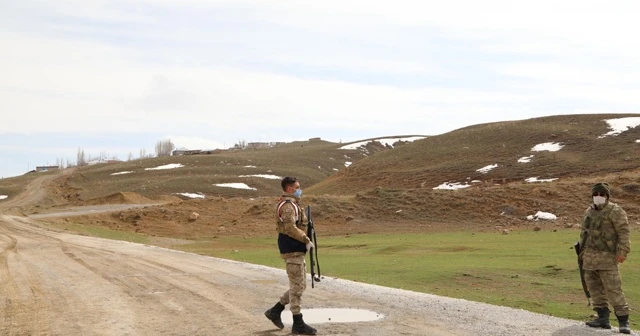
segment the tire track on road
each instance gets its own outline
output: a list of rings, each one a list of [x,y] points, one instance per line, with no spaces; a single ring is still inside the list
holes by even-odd
[[[12,328],[16,323],[15,319],[16,313],[19,310],[14,301],[14,298],[19,297],[19,293],[17,285],[11,274],[8,263],[8,257],[10,253],[15,253],[17,243],[17,239],[12,236],[2,233],[2,242],[0,254],[0,293],[2,293],[2,302],[0,302],[3,306],[2,327],[0,330],[4,334],[13,334]]]
[[[51,334],[49,322],[47,305],[48,301],[41,287],[42,279],[38,278],[37,273],[26,270],[30,265],[25,263],[18,250],[18,239],[13,236],[7,226],[3,226],[3,240],[9,243],[3,243],[2,250],[0,254],[0,290],[3,294],[4,316],[1,330],[3,335],[19,335],[24,333],[31,334]],[[10,258],[17,260],[14,264],[10,265]],[[17,278],[23,279],[19,284],[15,279]],[[21,271],[26,271],[23,277]]]

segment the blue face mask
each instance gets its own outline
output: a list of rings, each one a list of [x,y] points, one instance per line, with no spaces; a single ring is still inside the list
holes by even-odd
[[[302,189],[296,189],[294,193],[293,194],[294,197],[299,198],[301,197],[302,193]]]

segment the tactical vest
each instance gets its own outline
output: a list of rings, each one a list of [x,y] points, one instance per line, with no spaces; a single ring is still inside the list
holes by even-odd
[[[284,255],[292,253],[298,253],[302,254],[306,253],[306,248],[305,244],[287,235],[284,224],[281,217],[281,208],[287,203],[293,205],[294,213],[295,225],[299,228],[304,231],[307,225],[303,223],[303,214],[299,206],[290,200],[281,200],[276,207],[277,222],[278,240],[278,245],[280,253]]]

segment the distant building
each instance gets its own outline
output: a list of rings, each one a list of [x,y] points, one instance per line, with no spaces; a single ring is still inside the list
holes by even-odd
[[[59,169],[59,166],[36,166],[35,171],[38,172],[44,172],[52,170],[56,170]]]
[[[174,150],[172,153],[173,156],[190,155],[213,154],[216,154],[221,152],[224,151],[220,149],[200,150],[177,149],[179,150]]]
[[[190,155],[201,154],[202,150],[196,150],[180,149],[176,149],[178,150],[174,150],[172,153],[173,156],[186,155]]]
[[[250,149],[266,148],[271,147],[271,143],[267,142],[250,142],[247,144],[247,148]]]

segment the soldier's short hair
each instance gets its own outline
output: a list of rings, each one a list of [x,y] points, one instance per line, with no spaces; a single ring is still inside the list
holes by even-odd
[[[297,182],[297,178],[295,177],[285,176],[281,182],[281,186],[284,192],[288,186],[291,186]]]

